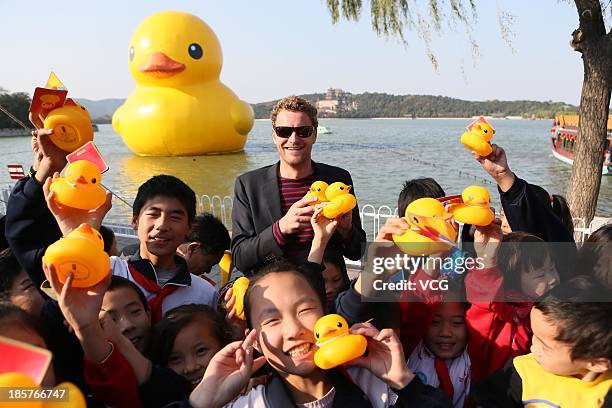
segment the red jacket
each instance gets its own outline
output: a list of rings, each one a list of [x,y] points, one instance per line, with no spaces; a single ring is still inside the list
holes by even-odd
[[[114,344],[113,349],[110,355],[101,363],[97,364],[84,359],[84,376],[87,383],[94,398],[108,406],[115,407],[133,407],[138,408],[142,406],[139,394],[138,382],[131,366],[122,354],[118,350]]]
[[[468,272],[465,281],[467,300],[472,304],[466,315],[470,339],[468,346],[473,368],[473,378],[479,379],[491,374],[504,366],[508,361],[517,356],[529,353],[532,334],[529,315],[533,302],[518,294],[505,294],[503,286],[503,276],[497,267],[474,269]]]

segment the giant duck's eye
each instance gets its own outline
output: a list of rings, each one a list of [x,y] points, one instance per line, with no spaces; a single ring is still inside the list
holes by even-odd
[[[135,50],[133,46],[131,48],[130,46],[129,53],[129,58],[130,62],[133,61],[135,54]]]
[[[188,50],[190,56],[194,59],[199,59],[202,57],[203,53],[202,47],[198,44],[197,43],[193,43],[189,45]]]

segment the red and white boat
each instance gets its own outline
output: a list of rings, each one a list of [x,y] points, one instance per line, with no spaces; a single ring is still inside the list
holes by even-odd
[[[552,153],[554,157],[567,164],[573,165],[574,155],[574,148],[576,141],[578,126],[578,115],[560,115],[555,117],[554,123],[550,131],[553,135],[551,136],[552,146]],[[608,143],[604,152],[604,162],[602,168],[602,175],[612,175],[612,115],[608,118],[607,131],[607,139]]]

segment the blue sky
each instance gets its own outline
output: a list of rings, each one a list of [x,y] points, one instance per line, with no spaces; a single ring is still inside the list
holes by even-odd
[[[244,100],[258,102],[274,99],[290,94],[320,92],[331,86],[357,93],[366,91],[399,94],[435,94],[473,100],[510,100],[525,99],[562,101],[575,104],[579,102],[583,73],[580,55],[569,47],[570,34],[577,26],[577,14],[574,6],[554,0],[478,0],[478,21],[473,30],[482,54],[474,63],[467,38],[461,28],[434,36],[432,47],[439,61],[439,71],[434,71],[418,38],[408,33],[408,48],[393,39],[380,38],[371,29],[368,9],[363,10],[361,22],[343,22],[332,26],[324,0],[273,0],[250,1],[218,0],[151,1],[134,0],[94,2],[60,1],[46,3],[0,0],[1,40],[0,86],[13,91],[32,92],[36,85],[43,85],[50,70],[54,70],[65,83],[73,96],[94,99],[128,96],[135,86],[127,67],[129,38],[139,22],[154,12],[170,9],[186,11],[197,15],[211,26],[220,39],[224,55],[222,80]],[[502,41],[497,16],[497,5],[515,16],[513,45],[515,53]]]

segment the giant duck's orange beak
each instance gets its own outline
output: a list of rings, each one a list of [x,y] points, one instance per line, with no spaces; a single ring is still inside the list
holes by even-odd
[[[155,77],[164,78],[170,77],[179,73],[185,69],[185,65],[172,59],[162,52],[155,52],[149,56],[149,58],[139,67],[139,71]]]

